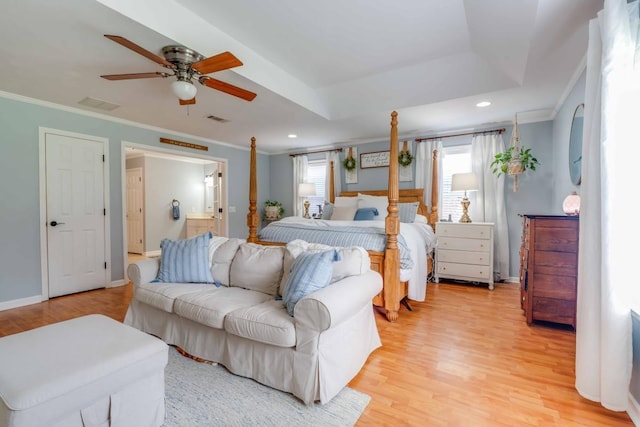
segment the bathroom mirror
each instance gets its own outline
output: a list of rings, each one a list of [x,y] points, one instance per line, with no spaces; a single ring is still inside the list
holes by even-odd
[[[577,106],[574,112],[571,127],[569,145],[569,171],[571,182],[575,185],[579,185],[581,182],[582,150],[584,116],[584,103]]]

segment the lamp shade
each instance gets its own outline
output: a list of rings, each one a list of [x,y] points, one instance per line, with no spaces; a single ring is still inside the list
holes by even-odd
[[[298,196],[300,197],[315,196],[316,194],[316,188],[314,183],[300,183],[298,187]]]
[[[197,88],[190,82],[185,80],[176,80],[171,83],[171,88],[174,94],[180,99],[185,101],[190,100],[194,98],[197,92]]]
[[[574,190],[564,199],[562,207],[565,214],[568,215],[579,215],[580,209],[580,197]]]
[[[477,177],[475,173],[460,173],[456,174],[452,174],[452,178],[451,191],[470,191],[479,189]]]

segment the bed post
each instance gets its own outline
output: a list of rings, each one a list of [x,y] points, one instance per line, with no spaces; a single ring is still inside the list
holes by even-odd
[[[430,205],[431,207],[428,222],[435,231],[435,224],[439,221],[438,202],[438,193],[439,189],[438,180],[438,151],[434,150],[432,154],[432,177],[431,198]]]
[[[249,202],[249,212],[247,215],[247,225],[249,229],[249,235],[246,242],[255,243],[258,241],[257,234],[257,229],[259,221],[256,202],[257,202],[257,195],[256,152],[256,138],[252,136],[251,141],[250,164]]]
[[[399,189],[398,176],[398,146],[397,123],[397,111],[392,111],[391,116],[390,148],[388,188],[388,215],[385,220],[385,231],[387,235],[387,245],[385,250],[384,267],[384,305],[386,317],[390,321],[396,321],[399,316],[400,300],[402,299],[400,281],[400,261],[398,245],[397,244],[400,225],[398,214]]]
[[[335,201],[335,180],[334,175],[335,171],[334,166],[334,162],[330,160],[330,167],[329,188],[329,202],[333,204]]]

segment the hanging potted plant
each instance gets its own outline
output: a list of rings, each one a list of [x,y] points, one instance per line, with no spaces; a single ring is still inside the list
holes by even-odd
[[[405,167],[406,167],[410,166],[414,158],[414,157],[410,152],[408,149],[408,141],[404,141],[403,143],[403,147],[398,156],[398,161],[400,166]]]
[[[284,212],[284,208],[282,207],[281,203],[275,200],[268,200],[265,202],[264,215],[264,220],[279,220]]]
[[[518,176],[528,170],[536,171],[536,167],[539,163],[537,159],[532,153],[530,148],[525,148],[520,145],[517,118],[516,114],[513,131],[511,139],[511,146],[501,153],[496,154],[491,164],[492,172],[498,176],[505,174],[514,176],[514,192],[518,190]]]
[[[342,163],[343,167],[347,170],[346,171],[350,172],[356,169],[356,164],[357,166],[356,160],[353,156],[352,152],[352,148],[350,147],[347,155],[344,159]]]

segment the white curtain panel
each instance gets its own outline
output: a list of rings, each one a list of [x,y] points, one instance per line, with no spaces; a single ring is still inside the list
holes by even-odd
[[[494,280],[509,279],[509,248],[508,227],[505,202],[504,187],[505,175],[498,177],[492,173],[490,165],[497,153],[504,152],[505,146],[502,134],[488,134],[484,135],[474,135],[472,139],[471,154],[472,170],[478,178],[479,190],[469,193],[470,202],[470,215],[473,220],[479,222],[489,222],[494,223]]]
[[[334,166],[334,194],[337,198],[341,191],[341,177],[340,168],[341,164],[340,159],[339,152],[335,151],[330,152],[326,153],[326,168],[325,189],[325,193],[324,197],[325,201],[329,201],[330,177],[331,168],[330,167],[330,162],[333,162]]]
[[[435,149],[438,152],[437,163],[437,176],[440,178],[438,182],[438,196],[439,194],[438,206],[441,206],[441,198],[443,186],[442,179],[442,140],[440,139],[422,141],[416,144],[416,149],[415,160],[416,164],[415,175],[415,184],[416,188],[423,188],[423,199],[425,204],[431,209],[432,169],[432,154]]]
[[[628,4],[626,0],[606,0],[598,18],[590,21],[586,79],[579,249],[576,341],[576,389],[585,398],[599,402],[608,409],[622,411],[627,408],[632,361],[630,309],[640,307],[637,282],[637,252],[631,248],[637,241],[638,229],[633,220],[629,221],[632,210],[630,203],[637,193],[636,177],[640,147],[637,140],[637,125],[640,109],[640,69],[634,67],[638,29],[637,25],[638,1]]]
[[[308,157],[305,155],[300,155],[292,157],[293,165],[293,216],[303,216],[304,212],[302,199],[298,196],[298,187],[300,183],[304,183],[306,179],[308,170]]]

